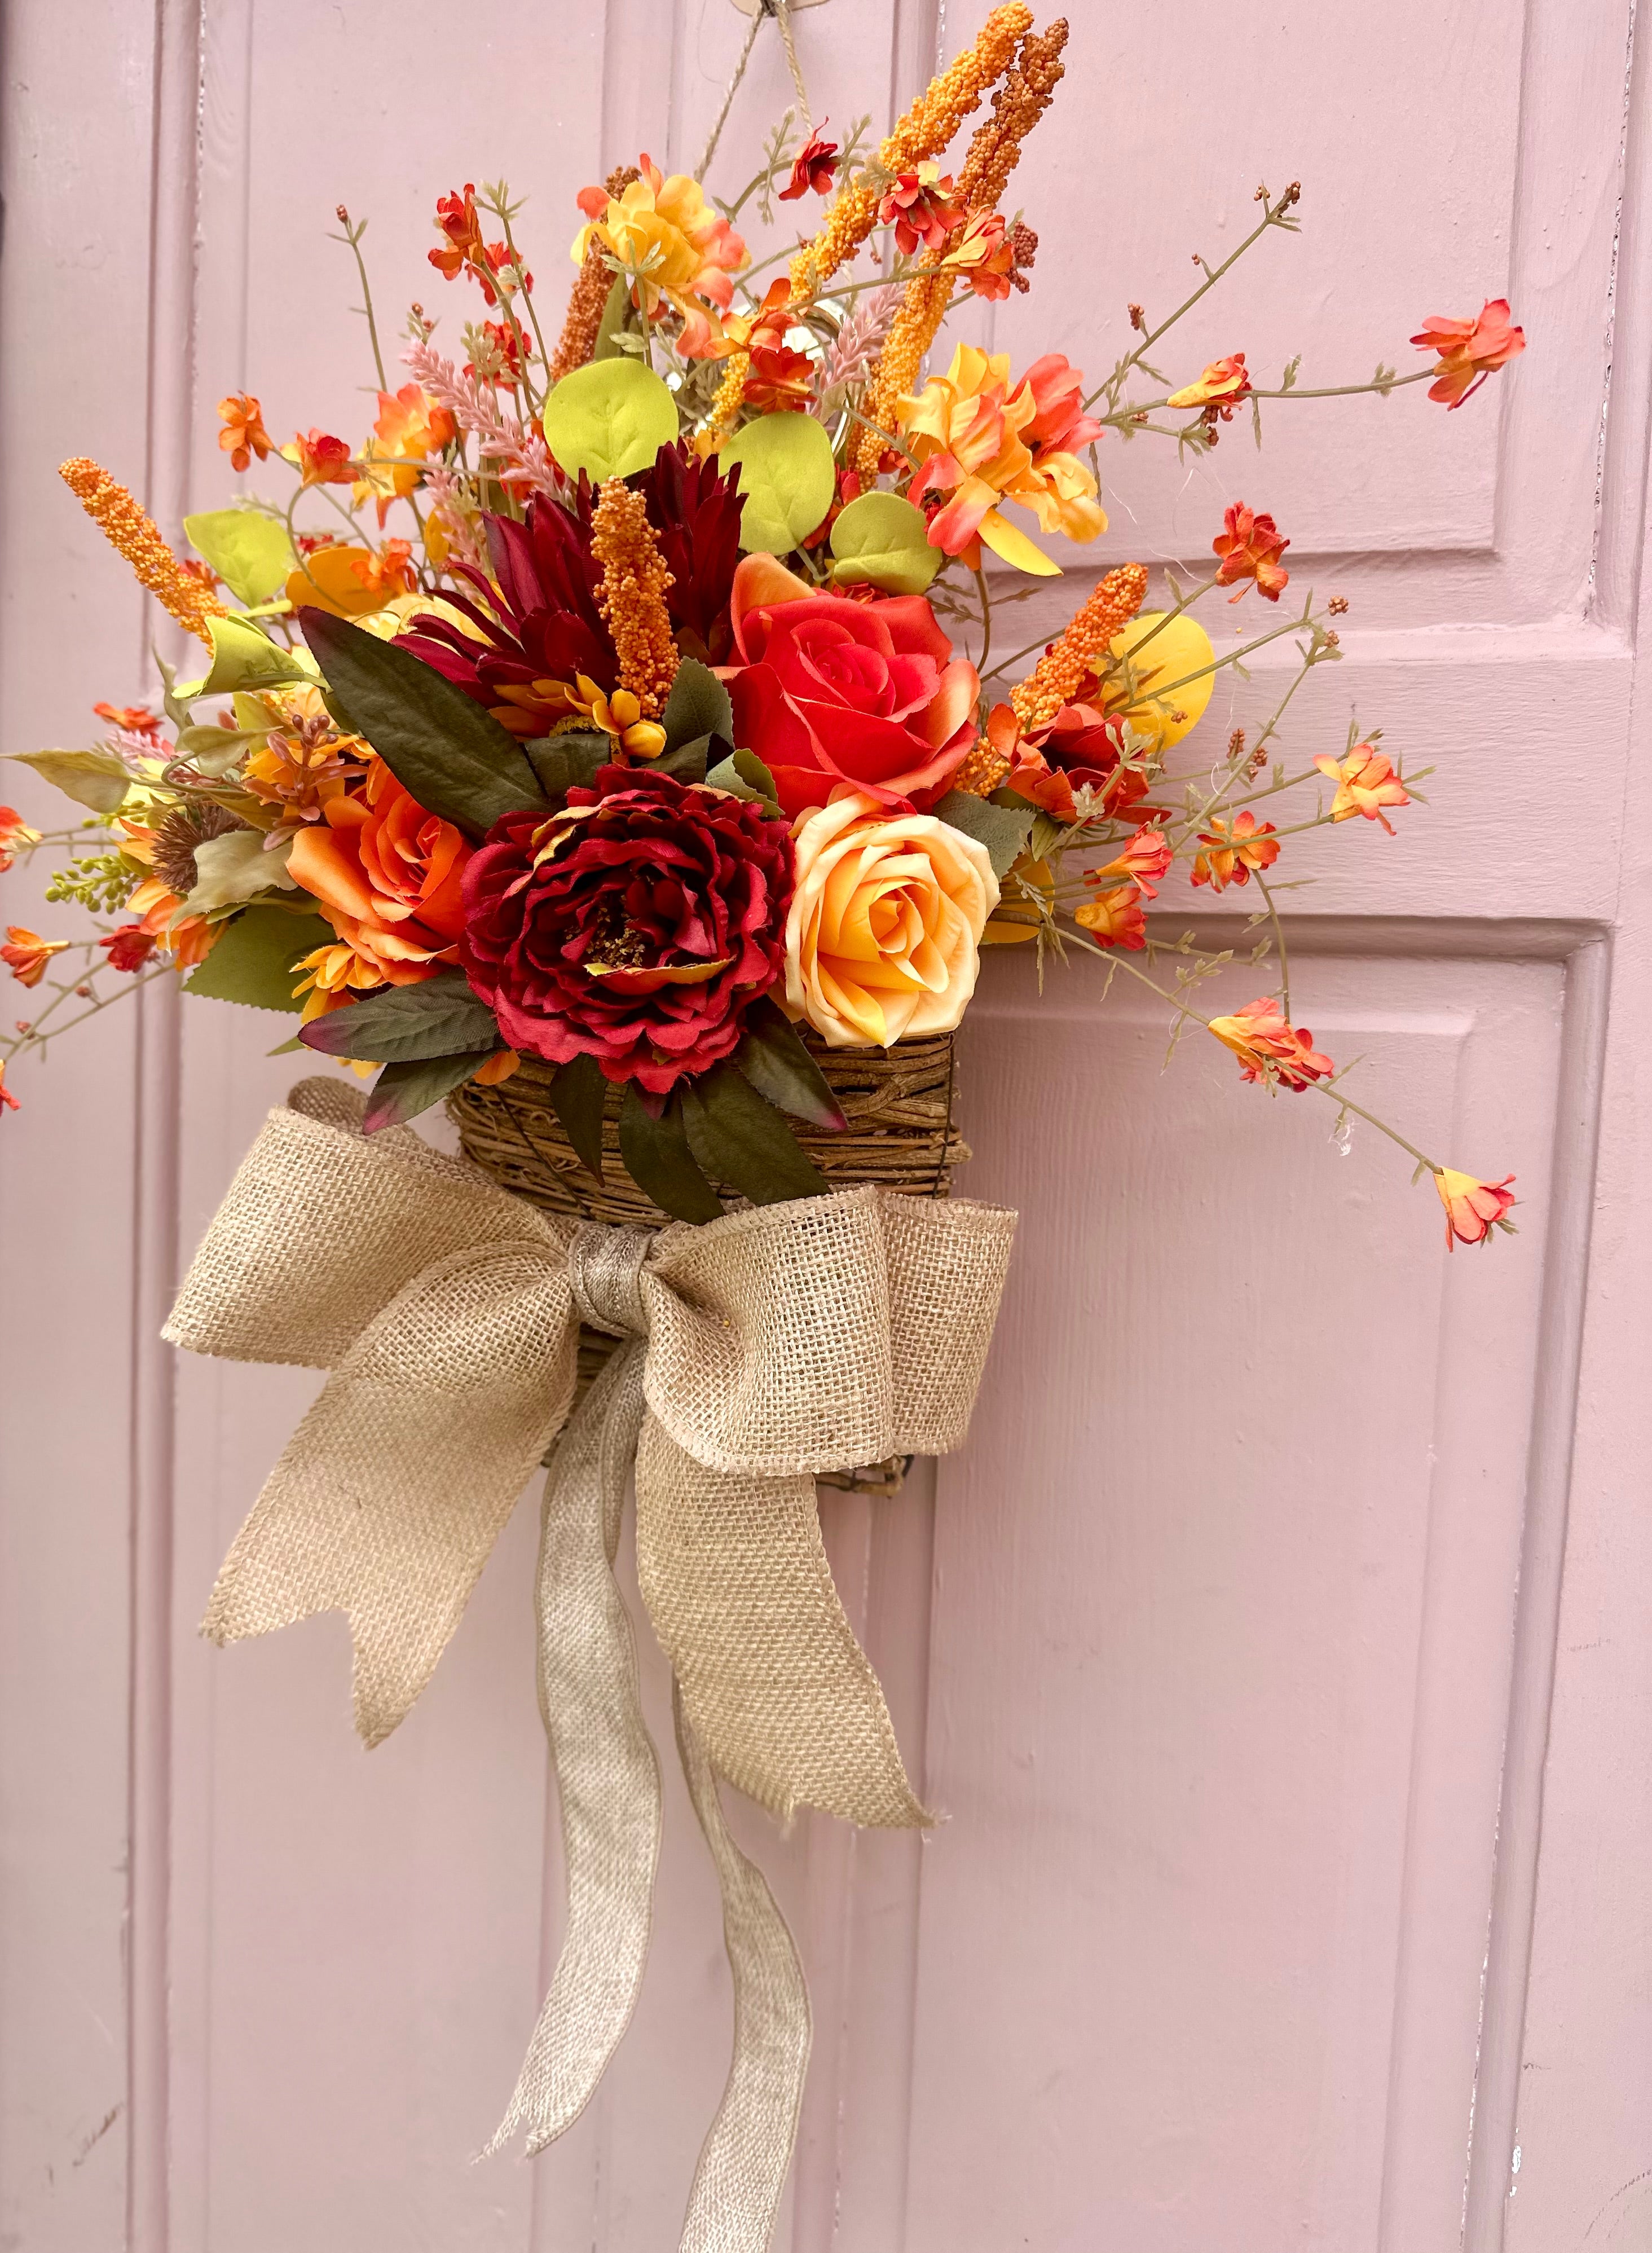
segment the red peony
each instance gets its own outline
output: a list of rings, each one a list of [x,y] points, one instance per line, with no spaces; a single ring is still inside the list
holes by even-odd
[[[557,1064],[591,1054],[607,1078],[660,1094],[729,1056],[742,1036],[742,1013],[783,972],[785,922],[793,887],[789,828],[750,802],[646,770],[610,766],[599,771],[596,788],[570,790],[567,809],[547,816],[526,811],[501,819],[464,870],[463,962],[472,987],[495,1011],[505,1043]]]
[[[739,744],[754,751],[773,773],[781,803],[791,816],[825,806],[836,785],[847,781],[886,805],[928,810],[944,792],[950,776],[972,746],[979,679],[972,665],[953,655],[930,604],[921,595],[864,601],[814,590],[766,555],[743,560],[735,577],[731,611],[738,666],[726,670]]]

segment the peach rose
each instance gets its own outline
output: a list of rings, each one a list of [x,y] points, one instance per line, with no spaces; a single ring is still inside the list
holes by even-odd
[[[417,804],[381,759],[372,760],[363,791],[328,799],[320,821],[304,826],[295,837],[289,868],[292,877],[315,897],[342,940],[392,985],[415,982],[432,974],[435,962],[451,959],[464,922],[460,882],[471,850],[457,830]]]
[[[800,817],[793,827],[796,889],[787,923],[785,1008],[793,1020],[805,1020],[831,1046],[889,1045],[904,1036],[951,1030],[958,1025],[976,985],[980,934],[1000,896],[986,847],[932,814],[889,815],[875,799],[843,790],[824,808]]]

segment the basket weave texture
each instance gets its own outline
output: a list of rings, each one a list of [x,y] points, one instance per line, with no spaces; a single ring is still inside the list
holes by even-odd
[[[834,1189],[868,1184],[912,1194],[945,1196],[952,1169],[970,1154],[950,1117],[956,1078],[951,1033],[902,1041],[895,1049],[828,1049],[810,1040],[808,1044],[848,1120],[847,1129],[833,1133],[792,1119],[795,1135]],[[629,1179],[619,1157],[617,1102],[610,1100],[604,1123],[604,1181],[599,1185],[581,1163],[549,1099],[554,1067],[526,1056],[518,1072],[495,1087],[466,1085],[447,1101],[466,1154],[505,1188],[547,1210],[600,1222],[659,1226],[670,1219]]]
[[[804,1036],[849,1123],[835,1133],[792,1119],[793,1133],[834,1189],[869,1184],[903,1194],[948,1196],[952,1170],[971,1155],[951,1118],[956,1080],[953,1034],[904,1039],[894,1048],[830,1049]],[[610,1099],[603,1126],[604,1178],[599,1185],[580,1161],[549,1099],[555,1067],[525,1056],[519,1071],[495,1087],[464,1086],[447,1100],[466,1154],[504,1188],[547,1210],[601,1223],[664,1226],[670,1219],[624,1172],[619,1152],[617,1100]],[[898,1491],[907,1465],[897,1461],[823,1477],[819,1482],[883,1496]],[[589,1329],[581,1333],[581,1377],[588,1383],[616,1342]],[[714,1183],[731,1207],[741,1203],[724,1184]]]

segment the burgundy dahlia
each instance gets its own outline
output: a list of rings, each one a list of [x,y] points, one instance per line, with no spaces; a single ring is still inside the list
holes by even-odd
[[[445,591],[444,600],[465,615],[476,631],[472,633],[438,617],[425,616],[402,643],[488,710],[512,732],[525,738],[542,737],[568,715],[570,704],[561,690],[582,673],[609,692],[618,684],[617,658],[596,598],[603,573],[591,553],[589,525],[553,500],[537,498],[529,504],[526,525],[492,514],[485,518],[494,577],[462,563],[450,565],[451,575],[470,589]]]
[[[492,575],[456,562],[444,600],[464,614],[474,631],[432,616],[422,617],[401,639],[408,647],[523,739],[544,736],[569,715],[568,690],[582,673],[606,692],[618,685],[617,658],[596,599],[603,573],[591,551],[591,518],[596,496],[582,473],[567,506],[541,495],[529,500],[525,524],[499,515],[485,515]],[[627,481],[641,492],[673,580],[666,601],[680,653],[719,665],[731,654],[729,598],[739,556],[741,502],[737,470],[721,473],[714,460],[701,461],[683,442],[661,447],[652,465]]]
[[[505,1042],[556,1064],[591,1054],[610,1081],[635,1080],[655,1095],[728,1057],[742,1037],[742,1014],[782,974],[786,916],[793,888],[789,827],[749,802],[642,769],[603,768],[593,788],[571,789],[565,812],[508,814],[495,826],[464,871],[463,962],[473,989],[495,1010]]]

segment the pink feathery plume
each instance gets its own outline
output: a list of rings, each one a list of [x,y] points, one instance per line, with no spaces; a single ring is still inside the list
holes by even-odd
[[[427,342],[413,342],[401,357],[428,394],[453,415],[461,429],[476,439],[479,459],[498,468],[501,482],[556,497],[560,490],[559,477],[540,432],[526,428],[517,417],[500,408],[496,397],[473,377],[462,373]]]
[[[450,471],[439,466],[426,471],[425,490],[432,506],[432,521],[438,521],[446,538],[450,560],[483,569],[486,568],[486,560],[477,545],[471,520],[460,504],[458,483]]]
[[[828,420],[833,398],[869,376],[905,294],[901,284],[891,284],[869,295],[861,306],[847,316],[822,365],[815,416],[821,421]]]

